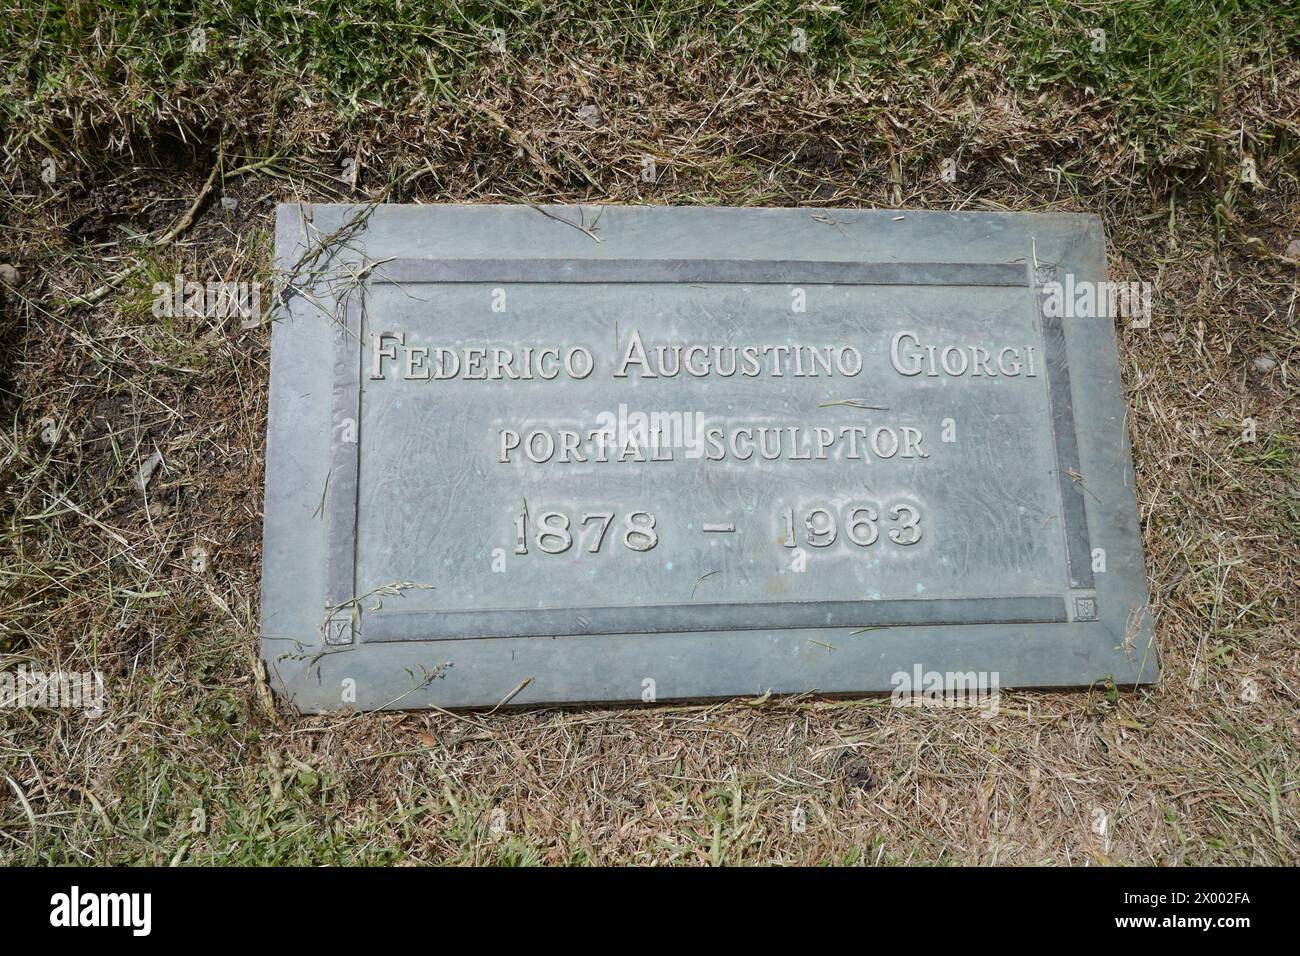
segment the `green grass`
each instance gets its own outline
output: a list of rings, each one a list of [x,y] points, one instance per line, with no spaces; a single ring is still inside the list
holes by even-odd
[[[1300,52],[1300,6],[1266,0],[1140,0],[1119,4],[953,0],[949,2],[845,3],[836,7],[796,2],[583,2],[557,12],[549,2],[424,4],[386,0],[276,2],[151,0],[63,4],[36,0],[20,5],[0,25],[0,50],[11,151],[76,148],[79,136],[126,131],[249,140],[276,138],[276,124],[311,100],[327,102],[343,122],[384,110],[453,108],[478,90],[485,74],[508,83],[517,63],[594,56],[613,61],[650,62],[686,55],[719,62],[728,69],[759,68],[773,76],[813,74],[824,80],[917,91],[932,85],[979,98],[992,82],[1028,99],[1049,90],[1054,97],[1092,101],[1115,114],[1114,134],[1146,151],[1146,162],[1209,155],[1242,119],[1228,109],[1234,91],[1261,73],[1267,77]],[[504,30],[508,59],[489,51],[493,28]],[[220,99],[233,88],[256,96],[247,103]],[[791,50],[795,27],[806,32],[806,51]],[[1096,28],[1105,31],[1105,52],[1094,50]],[[880,104],[863,112],[875,117],[886,107]],[[896,96],[889,109],[909,110]],[[1280,125],[1265,136],[1285,135]]]

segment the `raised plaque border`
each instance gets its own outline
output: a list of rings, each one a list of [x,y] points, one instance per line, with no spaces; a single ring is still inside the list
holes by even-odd
[[[1058,623],[1098,618],[1085,503],[1078,481],[1079,459],[1062,319],[1046,314],[1044,285],[1056,279],[1056,269],[1028,263],[877,262],[830,260],[728,259],[439,258],[435,259],[391,259],[353,272],[363,280],[347,292],[333,335],[331,462],[325,501],[328,549],[324,638],[328,645],[406,641],[435,641],[593,634],[681,633],[704,630],[768,630],[794,628]],[[366,610],[364,626],[355,580],[363,350],[359,348],[368,283],[619,284],[680,283],[1024,287],[1029,293],[1044,358],[1069,588],[1083,595],[821,601],[727,602],[596,607],[405,611]]]

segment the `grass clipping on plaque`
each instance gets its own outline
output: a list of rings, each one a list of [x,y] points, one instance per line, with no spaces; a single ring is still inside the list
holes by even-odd
[[[8,11],[0,35],[4,154],[0,172],[0,670],[101,672],[107,689],[103,716],[50,708],[0,708],[0,863],[764,863],[1296,863],[1300,857],[1300,417],[1298,409],[1297,257],[1300,253],[1300,21],[1272,3],[891,3],[865,13],[857,5],[636,3],[447,6],[383,3],[53,5],[37,0]],[[999,713],[894,708],[887,699],[757,698],[710,705],[296,718],[271,699],[256,649],[269,327],[221,318],[154,316],[152,285],[182,276],[269,283],[273,204],[278,201],[618,202],[1090,211],[1106,217],[1112,279],[1156,284],[1151,326],[1118,325],[1163,680],[1155,690],[1003,693]]]

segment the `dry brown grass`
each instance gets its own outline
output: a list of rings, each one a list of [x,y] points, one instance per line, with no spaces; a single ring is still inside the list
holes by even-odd
[[[1263,189],[1234,180],[1236,146],[1224,136],[1225,160],[1173,141],[1161,161],[1134,162],[1108,105],[1059,96],[1027,97],[1003,83],[995,56],[963,95],[950,83],[916,86],[734,68],[702,48],[663,62],[606,59],[583,51],[483,72],[471,103],[373,111],[349,126],[324,107],[289,114],[275,132],[277,162],[227,184],[237,210],[209,201],[174,245],[145,249],[130,234],[162,235],[193,200],[215,160],[214,146],[158,142],[135,160],[83,145],[58,189],[45,188],[28,160],[3,180],[7,210],[0,259],[20,268],[18,287],[5,290],[2,477],[5,491],[0,664],[103,670],[109,678],[110,711],[97,721],[61,712],[6,710],[0,723],[0,861],[264,862],[375,861],[678,863],[1295,863],[1300,857],[1300,482],[1297,476],[1297,268],[1287,244],[1300,237],[1297,170],[1261,151]],[[887,701],[762,700],[703,706],[298,718],[274,710],[258,674],[256,636],[268,333],[216,320],[152,318],[149,283],[173,275],[267,279],[273,202],[382,196],[394,201],[584,201],[1088,210],[1106,217],[1114,277],[1159,283],[1153,328],[1122,331],[1122,352],[1163,679],[1155,690],[1004,694],[998,716],[891,709]],[[1227,107],[1253,137],[1298,127],[1297,64],[1282,63],[1272,80],[1244,81]],[[138,260],[145,265],[92,309],[67,303]],[[963,174],[955,186],[938,182],[937,159],[960,146]],[[143,494],[133,486],[137,467],[156,449],[164,460]],[[37,421],[50,416],[62,432],[53,447],[41,443]],[[656,156],[659,182],[639,183],[640,157]],[[593,130],[576,113],[594,101],[607,119]],[[250,99],[247,124],[262,124],[257,91],[227,91]],[[357,160],[358,187],[340,181],[339,161]],[[1254,443],[1241,440],[1244,418],[1258,421]],[[211,556],[202,572],[191,563],[195,545]]]

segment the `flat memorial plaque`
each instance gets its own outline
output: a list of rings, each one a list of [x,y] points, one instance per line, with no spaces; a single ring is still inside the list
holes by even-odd
[[[717,698],[770,692],[869,693],[895,690],[899,673],[993,674],[999,688],[1151,683],[1157,673],[1112,317],[1075,317],[1076,289],[1105,288],[1104,234],[1096,216],[843,210],[613,207],[291,205],[278,209],[277,270],[291,279],[273,330],[262,597],[263,652],[275,687],[302,711]]]

